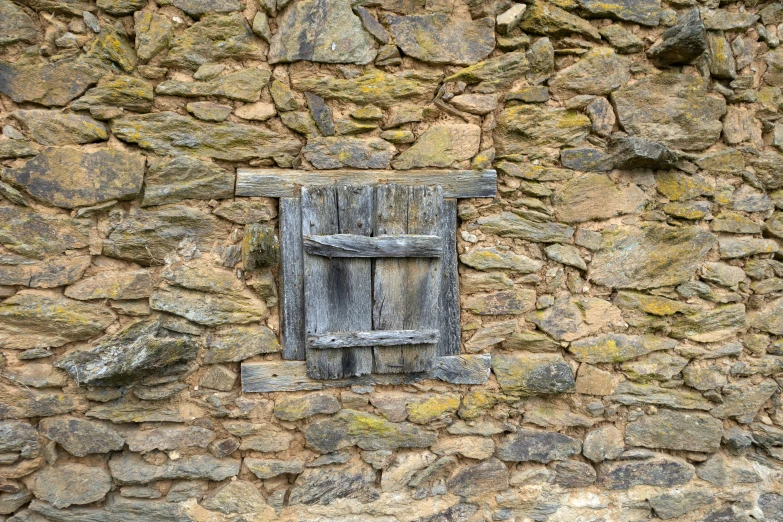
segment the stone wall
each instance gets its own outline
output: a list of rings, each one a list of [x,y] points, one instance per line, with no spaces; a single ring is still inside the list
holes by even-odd
[[[0,0],[0,364],[0,522],[338,521],[343,522],[483,521],[628,522],[655,519],[708,522],[783,521],[783,414],[778,386],[783,383],[783,51],[783,6],[780,2],[699,0],[533,0],[523,5],[499,0],[224,0]],[[233,197],[237,167],[304,169],[497,169],[498,198],[460,201],[458,241],[464,360],[491,361],[491,374],[482,385],[453,384],[454,379],[301,383],[302,392],[242,393],[241,361],[280,364],[275,199]]]

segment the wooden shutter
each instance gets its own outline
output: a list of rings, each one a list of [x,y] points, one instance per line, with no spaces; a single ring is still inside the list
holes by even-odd
[[[439,351],[443,326],[454,328],[453,310],[458,311],[458,302],[448,308],[450,316],[441,314],[444,293],[440,289],[443,281],[456,283],[456,267],[444,267],[444,258],[456,260],[455,245],[444,241],[453,239],[455,225],[445,226],[442,219],[452,217],[452,201],[444,201],[440,187],[393,185],[375,186],[336,186],[304,187],[301,193],[301,236],[303,246],[303,295],[294,297],[304,301],[304,336],[308,375],[317,379],[334,379],[371,373],[394,373],[421,372],[430,370]],[[284,266],[289,260],[283,252],[283,279],[296,277],[296,269]],[[296,322],[290,317],[284,323],[284,331],[295,334]],[[281,216],[281,223],[295,224],[296,220]],[[453,341],[454,334],[450,332],[446,336]],[[281,205],[282,212],[291,201]],[[456,315],[457,338],[459,325]]]

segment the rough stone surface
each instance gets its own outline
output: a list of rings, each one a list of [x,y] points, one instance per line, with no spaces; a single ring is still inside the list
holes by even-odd
[[[589,278],[597,284],[616,288],[646,289],[682,283],[688,281],[695,272],[701,259],[714,244],[714,236],[698,227],[687,227],[675,228],[662,225],[649,225],[644,227],[634,228],[620,228],[615,233],[604,234],[602,248],[595,254]]]
[[[720,136],[722,126],[719,120],[726,112],[725,99],[706,94],[706,83],[697,77],[678,74],[661,74],[646,78],[612,93],[611,97],[616,109],[619,122],[628,133],[644,138],[660,142],[670,147],[686,150],[703,150],[716,142]],[[649,107],[660,107],[666,111],[650,111]]]
[[[47,502],[58,508],[66,508],[72,505],[89,504],[103,499],[112,486],[111,477],[103,468],[91,467],[79,464],[65,464],[54,467],[48,467],[36,473],[32,479],[31,488],[36,497]]]
[[[710,415],[697,413],[684,413],[668,410],[661,410],[657,414],[645,416],[639,420],[629,423],[626,429],[625,442],[631,446],[639,446],[657,449],[667,449],[693,451],[711,453],[719,449],[723,431],[721,422]]]
[[[403,152],[391,163],[395,169],[406,169],[428,167],[449,167],[457,162],[470,159],[479,152],[481,129],[475,125],[465,124],[433,126],[420,136],[412,146]]]
[[[101,332],[115,320],[115,316],[105,305],[89,304],[59,296],[56,297],[30,292],[20,292],[0,303],[0,347],[14,349],[25,349],[39,347],[58,347],[70,342],[87,339]]]
[[[783,421],[779,397],[783,374],[783,45],[783,7],[776,1],[599,0],[296,0],[0,0],[0,520],[7,522],[316,522],[633,521],[734,522],[782,520]],[[496,192],[485,198],[452,200],[458,214],[445,252],[455,258],[459,286],[456,343],[440,346],[428,372],[314,380],[307,377],[309,350],[290,335],[316,326],[309,314],[293,321],[286,307],[302,291],[297,267],[289,263],[296,200],[267,196],[280,189],[293,198],[306,178],[321,183],[337,175],[348,185],[367,175],[426,183],[426,172],[497,171]],[[338,277],[327,290],[338,305],[327,313],[335,320],[356,289]],[[381,352],[368,346],[330,354],[335,364]],[[365,319],[364,331],[387,303],[375,302],[351,313]],[[332,267],[374,266],[376,261],[321,259]],[[258,182],[263,171],[293,182],[285,188]],[[385,350],[415,357],[429,352],[407,345]],[[343,200],[337,221],[353,220]]]
[[[483,18],[469,22],[452,19],[444,14],[437,13],[429,15],[401,16],[388,15],[387,20],[391,33],[397,44],[405,54],[427,63],[442,64],[471,65],[486,57],[494,49],[494,39],[493,35],[494,21],[490,18]]]
[[[50,418],[42,420],[39,426],[41,434],[47,438],[56,442],[72,455],[82,457],[92,454],[101,454],[121,450],[125,442],[125,438],[110,426],[100,422],[87,420],[76,417],[67,416]]]
[[[374,47],[372,36],[364,30],[361,20],[351,9],[351,4],[346,0],[308,0],[291,3],[282,13],[278,30],[270,40],[269,63],[290,62],[301,60],[329,63],[347,63],[366,64],[374,60],[377,53]]]
[[[63,148],[47,148],[34,158],[18,169],[5,169],[0,176],[5,181],[22,188],[37,200],[50,205],[70,209],[82,206],[89,206],[112,200],[132,199],[140,192],[144,175],[145,160],[142,155],[110,150],[105,150],[92,153],[83,153],[77,149]]]
[[[255,158],[266,158],[282,154],[295,154],[299,152],[301,145],[296,139],[259,127],[236,123],[203,123],[195,119],[169,112],[162,112],[145,115],[131,116],[111,121],[111,130],[120,139],[164,155],[168,154],[177,155],[185,153],[192,153],[223,160],[239,161]]]

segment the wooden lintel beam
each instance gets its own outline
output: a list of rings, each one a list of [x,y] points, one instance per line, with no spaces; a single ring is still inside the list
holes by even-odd
[[[371,185],[393,183],[416,186],[416,185],[441,186],[444,198],[473,198],[494,197],[496,193],[496,170],[482,170],[323,170],[311,171],[284,169],[238,169],[235,195],[239,196],[252,197],[299,197],[301,187],[307,186],[340,185]]]

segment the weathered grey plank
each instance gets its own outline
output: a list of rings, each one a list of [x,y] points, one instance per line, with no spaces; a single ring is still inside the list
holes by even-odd
[[[314,256],[304,253],[305,323],[305,334],[327,333],[330,329],[330,283],[333,260],[319,256]],[[303,235],[331,234],[338,232],[338,223],[336,191],[334,185],[324,187],[306,187],[302,189],[301,207]],[[341,353],[306,349],[307,375],[315,379],[342,377]]]
[[[269,392],[312,391],[327,388],[338,388],[356,385],[393,385],[408,384],[429,379],[436,379],[455,384],[485,384],[489,378],[491,362],[491,356],[487,354],[478,354],[474,355],[446,356],[436,358],[434,367],[429,373],[366,375],[334,380],[314,380],[307,377],[305,361],[277,361],[243,362],[241,366],[242,388],[244,393]]]
[[[373,330],[394,330],[405,329],[405,315],[407,304],[407,281],[406,272],[408,260],[393,258],[376,259],[373,277]],[[378,185],[375,189],[375,218],[374,235],[406,234],[407,230],[407,217],[409,197],[409,186],[392,185]],[[389,347],[381,346],[373,347],[374,363],[374,372],[379,373],[404,373],[402,345]]]
[[[336,234],[334,235],[308,236],[304,238],[304,247],[307,254],[331,257],[360,257],[364,258],[415,257],[441,257],[443,246],[441,238],[435,235],[394,235],[375,237],[368,237],[350,234]]]
[[[336,184],[372,185],[392,183],[410,185],[423,185],[442,186],[444,197],[451,198],[467,198],[494,197],[496,193],[496,172],[492,170],[412,170],[408,171],[394,170],[378,170],[356,171],[341,170],[325,171],[310,171],[279,169],[238,169],[235,194],[239,196],[298,197],[300,188],[304,186],[314,186]]]
[[[330,284],[330,331],[363,331],[372,330],[372,260],[359,258],[338,258],[332,260],[332,268]],[[374,192],[372,186],[337,186],[338,221],[340,234],[358,237],[371,236],[373,229]],[[341,350],[341,371],[332,378],[362,375],[372,373],[372,354],[370,350],[362,348],[347,348]]]
[[[444,248],[441,260],[441,277],[439,301],[440,317],[439,330],[441,334],[436,353],[441,356],[460,354],[461,348],[460,304],[459,299],[457,241],[456,237],[457,221],[457,199],[444,199],[441,213],[438,224],[438,233],[441,238]]]
[[[307,363],[303,361],[265,361],[253,363],[241,363],[241,374],[242,388],[244,392],[267,392],[290,391],[310,391],[323,389],[323,383],[310,379],[307,375]]]
[[[441,259],[414,258],[407,260],[407,305],[405,309],[404,328],[414,330],[437,329],[439,325],[439,299],[441,279]],[[440,186],[414,186],[409,188],[408,220],[407,229],[409,234],[437,234],[439,220],[443,204],[442,190]],[[437,353],[437,343],[415,345],[407,345],[402,347],[404,372],[418,372],[431,370]]]
[[[390,346],[409,344],[422,344],[437,343],[439,336],[438,330],[377,330],[372,331],[331,332],[307,336],[307,346],[311,348],[328,349],[352,347]]]
[[[295,360],[305,360],[304,323],[304,289],[301,208],[301,200],[297,198],[280,198],[279,222],[281,239],[281,266],[280,270],[282,299],[281,316],[282,352],[284,359]]]

